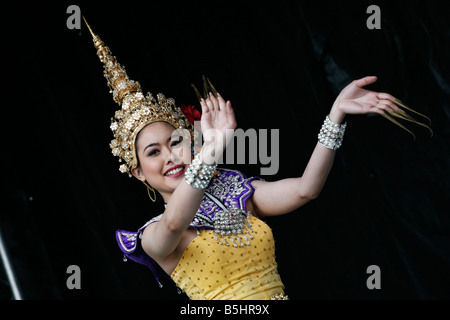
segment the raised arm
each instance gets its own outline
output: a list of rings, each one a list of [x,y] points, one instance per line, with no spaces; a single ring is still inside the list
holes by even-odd
[[[324,185],[332,166],[336,151],[328,148],[318,142],[301,177],[283,179],[278,181],[269,182],[254,180],[252,183],[256,189],[251,199],[253,205],[258,215],[263,216],[281,215],[293,211],[319,195]],[[377,79],[374,75],[354,81],[344,88],[335,101],[331,109],[329,116],[334,123],[341,124],[344,120],[345,114],[358,114],[377,113],[381,114],[397,112],[403,112],[394,103],[395,98],[389,94],[385,93],[379,93],[363,89],[364,86],[374,83]]]
[[[171,195],[167,202],[167,206],[160,221],[149,225],[145,230],[143,235],[142,244],[144,251],[158,262],[164,261],[176,250],[182,238],[183,233],[186,231],[193,219],[200,205],[204,193],[204,189],[200,189],[186,182],[186,179],[182,179]],[[206,163],[211,165],[219,158],[227,144],[227,141],[221,141],[218,137],[222,136],[222,133],[235,129],[236,123],[234,112],[229,101],[226,102],[219,94],[217,98],[212,95],[205,100],[200,101],[202,108],[202,117],[201,122],[205,143],[199,156],[202,163]]]

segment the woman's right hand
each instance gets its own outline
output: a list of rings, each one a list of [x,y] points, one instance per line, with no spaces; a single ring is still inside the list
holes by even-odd
[[[202,146],[201,159],[204,163],[210,164],[217,163],[226,147],[233,137],[234,131],[237,125],[234,111],[229,100],[225,101],[220,94],[217,93],[217,99],[211,92],[207,99],[201,99],[200,103],[202,107],[201,128],[204,139],[204,145]]]

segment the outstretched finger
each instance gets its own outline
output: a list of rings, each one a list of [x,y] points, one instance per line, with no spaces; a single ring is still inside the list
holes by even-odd
[[[361,88],[368,85],[373,83],[377,81],[377,77],[375,76],[366,76],[366,77],[356,80],[354,80],[354,83],[360,88]]]
[[[209,112],[209,108],[206,103],[206,102],[203,98],[200,100],[200,104],[202,109],[202,114],[208,113]]]
[[[223,98],[218,92],[217,94],[217,98],[219,105],[219,110],[222,111],[227,111],[226,104],[227,104],[225,100]]]
[[[231,121],[231,125],[234,129],[235,128],[237,123],[236,124],[236,119],[235,115],[234,110],[232,107],[231,102],[228,100],[226,103],[226,108],[225,106],[227,116],[230,120]]]
[[[385,93],[379,92],[381,93],[377,93],[377,98],[381,100],[383,99],[386,100],[395,101],[396,99],[395,97],[390,94],[386,93]]]
[[[214,108],[216,111],[220,111],[219,101],[218,100],[212,92],[210,92],[209,95],[209,97],[212,102],[214,106]]]
[[[215,110],[215,106],[211,98],[211,96],[207,96],[209,97],[205,100],[205,102],[211,112],[213,112]]]
[[[399,109],[392,101],[388,100],[380,100],[378,104],[377,103],[377,107],[385,111],[390,113],[397,112]]]

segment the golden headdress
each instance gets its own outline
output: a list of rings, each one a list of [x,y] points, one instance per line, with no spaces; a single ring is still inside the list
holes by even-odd
[[[111,118],[111,124],[110,128],[114,134],[114,138],[110,144],[113,155],[119,157],[119,162],[126,162],[120,165],[119,170],[123,173],[128,173],[131,177],[131,169],[136,168],[138,164],[138,160],[136,152],[135,143],[136,137],[142,128],[149,124],[162,121],[171,124],[176,129],[184,129],[193,130],[192,124],[188,120],[180,108],[176,107],[174,99],[165,97],[162,93],[157,93],[157,99],[156,101],[150,92],[144,97],[139,83],[129,79],[124,67],[120,65],[112,54],[110,50],[104,43],[92,30],[85,20],[85,22],[93,38],[94,44],[97,50],[97,54],[104,66],[104,73],[114,100],[122,108],[115,112],[115,116]]]

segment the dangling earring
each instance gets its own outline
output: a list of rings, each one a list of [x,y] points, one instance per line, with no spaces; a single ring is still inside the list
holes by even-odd
[[[149,197],[152,202],[156,202],[156,194],[154,188],[149,185],[146,181],[143,181],[144,184],[147,188],[147,192]],[[153,193],[153,197],[151,196],[151,192]]]

